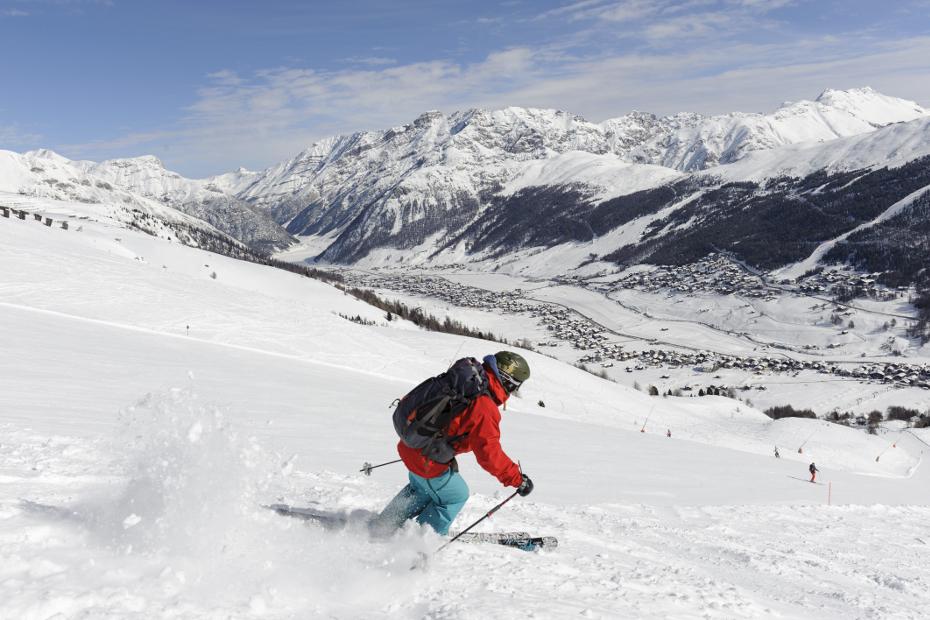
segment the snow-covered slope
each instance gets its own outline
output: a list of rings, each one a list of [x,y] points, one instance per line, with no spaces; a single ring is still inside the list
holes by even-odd
[[[280,500],[350,514],[357,520],[381,508],[406,481],[397,465],[377,470],[369,479],[357,472],[362,463],[395,459],[388,403],[459,355],[481,355],[497,348],[493,343],[418,331],[402,321],[382,322],[381,313],[320,282],[87,220],[81,233],[0,217],[0,351],[0,593],[0,617],[329,617],[333,618],[732,617],[841,618],[894,614],[918,618],[930,603],[925,543],[927,472],[920,438],[908,432],[878,437],[816,420],[771,420],[741,403],[721,397],[654,399],[541,355],[525,351],[534,373],[502,415],[503,446],[537,482],[533,495],[513,501],[478,528],[483,531],[522,530],[559,536],[559,549],[540,554],[456,543],[434,557],[424,572],[408,570],[417,551],[432,552],[442,541],[412,525],[389,541],[369,542],[359,526],[337,534],[279,518],[258,505]],[[504,496],[497,482],[463,455],[461,469],[474,493],[456,525],[474,522]],[[805,472],[810,459],[820,466],[823,485],[809,484]],[[348,322],[337,313],[370,319],[375,327]],[[769,456],[777,443],[784,458]]]
[[[214,176],[203,180],[208,187],[214,188],[231,195],[237,194],[245,190],[254,180],[259,173],[241,167],[235,171]]]
[[[930,116],[926,116],[907,122],[899,122],[872,132],[815,144],[801,143],[770,150],[750,153],[740,161],[707,169],[702,174],[737,181],[748,180],[757,181],[780,176],[804,177],[819,171],[830,173],[886,166],[896,167],[913,160],[930,155]]]
[[[600,201],[668,183],[681,178],[682,174],[661,166],[645,164],[631,164],[611,155],[600,155],[579,151],[571,151],[545,159],[529,162],[518,174],[504,185],[501,195],[511,195],[527,188],[545,186],[577,186],[591,192],[594,201]]]

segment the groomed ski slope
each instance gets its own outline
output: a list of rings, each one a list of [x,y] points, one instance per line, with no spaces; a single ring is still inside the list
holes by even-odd
[[[438,548],[442,540],[411,526],[392,541],[372,544],[355,527],[338,535],[286,520],[258,506],[278,501],[363,515],[381,508],[405,481],[399,464],[376,470],[370,479],[356,472],[363,463],[396,459],[388,404],[425,376],[439,372],[455,357],[494,352],[492,343],[418,331],[321,283],[269,268],[242,263],[99,223],[86,222],[82,232],[46,228],[33,221],[0,220],[0,618],[426,618],[742,618],[920,618],[930,603],[930,537],[927,533],[929,469],[921,463],[930,437],[917,431],[873,436],[816,420],[777,421],[728,398],[651,398],[540,355],[527,353],[534,375],[503,415],[503,444],[537,484],[533,495],[513,501],[480,528],[559,536],[557,552],[534,554],[488,546],[452,545],[420,571],[407,570],[417,552]],[[461,469],[474,494],[457,523],[465,526],[507,494],[466,455]],[[822,471],[823,486],[808,484],[805,468],[812,459]],[[347,322],[338,312],[377,321],[374,327]]]

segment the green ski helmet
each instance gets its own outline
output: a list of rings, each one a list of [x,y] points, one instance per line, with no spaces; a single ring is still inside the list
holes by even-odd
[[[509,351],[501,351],[495,354],[495,358],[499,373],[503,386],[509,394],[516,391],[520,386],[524,382],[530,377],[529,365],[523,357],[516,353]]]

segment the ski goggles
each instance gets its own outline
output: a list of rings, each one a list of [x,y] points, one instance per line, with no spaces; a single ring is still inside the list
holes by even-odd
[[[498,372],[502,385],[508,394],[516,392],[522,384],[522,382],[515,379],[508,373],[498,368]]]

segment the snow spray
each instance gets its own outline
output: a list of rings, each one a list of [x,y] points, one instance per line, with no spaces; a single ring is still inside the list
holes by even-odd
[[[180,598],[195,601],[216,600],[226,607],[261,610],[299,617],[325,615],[349,599],[360,617],[370,616],[396,593],[409,589],[391,582],[412,577],[390,572],[389,567],[408,562],[405,556],[415,554],[410,541],[373,545],[357,532],[331,533],[282,518],[260,507],[271,496],[307,494],[306,484],[298,491],[279,455],[265,449],[256,437],[244,434],[229,422],[232,412],[200,401],[191,389],[174,389],[147,396],[121,413],[122,431],[114,447],[122,453],[126,481],[118,492],[78,509],[104,551],[121,557],[123,565],[144,564],[152,582],[140,582],[137,588],[170,589]]]

